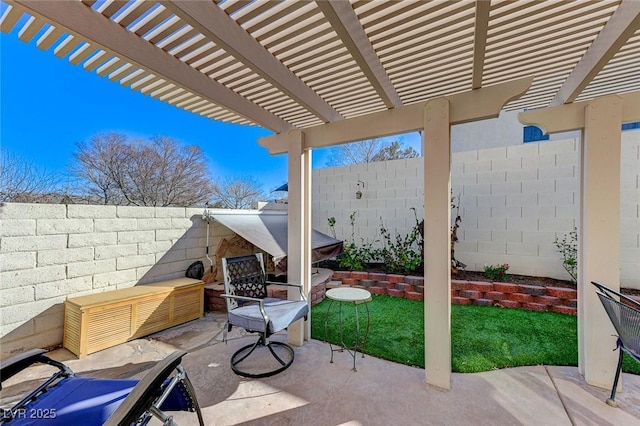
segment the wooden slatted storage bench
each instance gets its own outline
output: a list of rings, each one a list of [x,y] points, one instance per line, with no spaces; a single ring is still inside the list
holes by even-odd
[[[92,353],[195,319],[202,317],[204,302],[204,282],[200,280],[185,278],[171,280],[66,299],[65,304],[65,314],[63,346],[80,358]]]

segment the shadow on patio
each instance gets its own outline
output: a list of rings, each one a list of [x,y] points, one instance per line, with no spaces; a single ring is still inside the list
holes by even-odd
[[[189,351],[183,363],[196,389],[207,425],[251,424],[256,425],[284,424],[333,425],[444,424],[448,425],[515,424],[581,424],[618,425],[635,424],[640,421],[640,377],[624,374],[625,389],[618,396],[619,410],[604,404],[608,391],[587,385],[575,367],[534,366],[472,374],[452,374],[452,391],[443,391],[424,384],[424,370],[370,357],[358,360],[358,372],[351,372],[351,356],[337,353],[333,365],[329,363],[330,353],[327,344],[313,339],[296,350],[296,360],[288,370],[274,377],[253,380],[235,376],[229,366],[230,355],[248,340],[234,328],[226,345],[222,341],[222,331],[226,315],[210,312],[204,318],[96,353],[79,360],[63,348],[51,353],[52,358],[63,361],[77,373],[100,377],[139,377],[155,362],[178,348]],[[32,368],[7,381],[2,397],[18,392],[43,373],[43,368]],[[179,424],[196,424],[196,417],[190,413],[180,413],[174,417]],[[275,337],[286,340],[286,334]]]

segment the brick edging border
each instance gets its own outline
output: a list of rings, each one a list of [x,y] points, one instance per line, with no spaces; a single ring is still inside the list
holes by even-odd
[[[516,308],[537,311],[551,311],[571,315],[577,315],[577,290],[563,287],[547,287],[499,282],[457,280],[451,279],[451,303],[464,305],[495,306],[506,308]],[[390,296],[422,301],[424,297],[424,278],[420,276],[409,276],[393,274],[343,271],[333,271],[332,280],[340,281],[342,285],[368,289],[372,294],[385,294]],[[224,292],[222,284],[217,282],[205,285],[205,311],[221,311],[226,312],[226,303],[220,295]],[[315,305],[321,302],[325,297],[327,281],[312,286],[311,293],[311,304]],[[286,297],[286,290],[275,290],[270,296]],[[634,299],[640,301],[640,296],[630,296]]]
[[[451,279],[451,303],[464,305],[495,306],[506,308],[516,308],[537,311],[551,311],[571,315],[577,315],[577,290],[569,288],[557,287],[547,287],[500,282],[456,280]],[[411,300],[424,300],[424,278],[419,276],[408,276],[392,274],[342,271],[334,271],[333,279],[341,281],[343,285],[368,289],[372,294],[384,294],[394,297],[399,297]]]

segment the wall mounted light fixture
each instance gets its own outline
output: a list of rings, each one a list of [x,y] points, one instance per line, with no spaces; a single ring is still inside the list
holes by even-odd
[[[356,199],[361,199],[363,194],[361,190],[362,189],[363,189],[365,185],[363,181],[358,180],[357,183]]]

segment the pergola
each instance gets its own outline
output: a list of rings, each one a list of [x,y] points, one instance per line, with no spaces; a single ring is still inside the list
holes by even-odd
[[[451,364],[450,315],[450,125],[498,116],[501,110],[533,110],[519,114],[521,122],[538,125],[549,133],[579,129],[583,132],[581,154],[581,217],[579,231],[579,367],[588,383],[607,387],[616,366],[616,355],[599,344],[614,332],[589,283],[593,279],[619,288],[620,124],[640,120],[640,0],[571,1],[485,0],[439,1],[268,1],[230,0],[212,1],[80,0],[57,1],[3,0],[0,30],[17,33],[18,38],[128,88],[211,119],[267,128],[275,133],[258,141],[273,154],[288,153],[289,172],[289,279],[309,286],[311,270],[310,241],[311,151],[316,148],[417,130],[423,130],[425,218],[425,330],[426,383],[450,389]],[[298,345],[310,337],[308,325],[289,330],[289,340]]]

